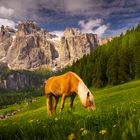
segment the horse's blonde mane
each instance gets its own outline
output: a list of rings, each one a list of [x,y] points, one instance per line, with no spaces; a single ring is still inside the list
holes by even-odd
[[[79,81],[78,88],[77,86],[78,90],[78,94],[81,100],[83,105],[87,104],[86,103],[86,101],[87,93],[90,92],[89,90],[83,81],[79,76],[72,72],[71,72]]]
[[[81,78],[76,74],[72,72],[69,73],[71,73],[79,80],[79,84],[82,84],[84,87],[85,88],[88,90],[87,86],[85,84]]]

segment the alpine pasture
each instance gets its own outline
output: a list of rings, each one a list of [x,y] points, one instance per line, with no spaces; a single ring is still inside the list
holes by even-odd
[[[72,111],[68,109],[70,105],[70,101],[66,99],[64,110],[59,114],[60,101],[56,110],[56,114],[51,117],[47,115],[46,100],[45,95],[40,97],[35,97],[35,101],[31,104],[27,104],[23,101],[21,104],[15,105],[10,105],[6,108],[0,110],[0,114],[7,113],[19,107],[23,107],[23,109],[14,115],[4,119],[0,119],[0,140],[20,140],[18,139],[26,140],[68,140],[66,139],[73,140],[104,140],[140,140],[140,80],[136,80],[138,81],[133,81],[123,84],[116,86],[109,86],[104,88],[98,89],[91,88],[90,90],[93,92],[95,100],[96,110],[88,112],[85,108],[83,108],[79,98],[76,97]]]

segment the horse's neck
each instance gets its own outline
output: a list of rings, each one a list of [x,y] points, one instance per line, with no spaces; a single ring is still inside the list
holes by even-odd
[[[84,81],[80,81],[78,85],[78,95],[83,105],[86,106],[86,101],[88,90],[88,89],[84,83],[82,82]]]

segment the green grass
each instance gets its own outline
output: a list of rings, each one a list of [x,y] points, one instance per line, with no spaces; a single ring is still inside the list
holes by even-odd
[[[37,140],[41,139],[46,140],[63,140],[74,137],[77,139],[90,140],[104,140],[102,139],[109,140],[140,140],[140,80],[134,81],[124,84],[117,86],[94,90],[91,88],[94,94],[96,106],[96,111],[87,112],[87,110],[83,108],[80,101],[78,97],[76,97],[73,110],[71,111],[68,110],[70,103],[67,98],[63,112],[59,114],[59,108],[60,104],[58,105],[56,114],[51,117],[47,115],[46,105],[46,101],[45,97],[36,98],[36,101],[29,105],[26,105],[24,102],[20,105],[12,105],[5,109],[0,110],[2,112],[9,111],[17,107],[22,106],[25,108],[22,111],[15,115],[6,119],[0,120],[0,139],[12,140],[17,139],[17,140],[21,139],[26,140]]]

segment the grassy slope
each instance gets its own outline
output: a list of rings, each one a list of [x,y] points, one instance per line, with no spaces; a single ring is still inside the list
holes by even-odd
[[[77,139],[92,139],[93,137],[97,139],[117,139],[120,137],[119,139],[140,139],[140,118],[139,120],[140,112],[140,80],[116,86],[112,87],[108,87],[94,91],[95,102],[97,110],[94,112],[87,112],[82,106],[78,97],[76,99],[74,103],[74,108],[72,112],[68,111],[69,102],[66,101],[64,110],[60,115],[59,110],[59,104],[57,110],[57,114],[51,118],[47,116],[46,108],[45,103],[45,97],[40,97],[36,101],[29,105],[21,104],[26,108],[14,116],[4,120],[0,120],[0,127],[3,128],[1,132],[1,138],[6,139],[19,139],[17,138],[29,139],[33,138],[34,139],[40,138],[47,139],[66,139],[70,133],[74,133]],[[1,110],[1,113],[7,111],[14,106],[10,106],[9,108]],[[98,134],[102,130],[108,131],[105,134]],[[8,131],[9,135],[6,135],[6,131]],[[84,128],[84,130],[80,131],[81,128]],[[115,125],[115,128],[112,127]]]

